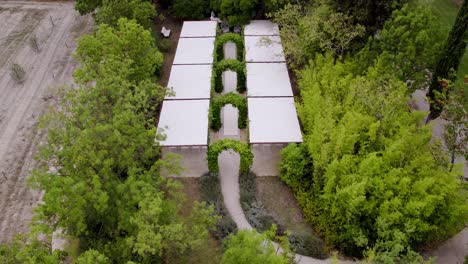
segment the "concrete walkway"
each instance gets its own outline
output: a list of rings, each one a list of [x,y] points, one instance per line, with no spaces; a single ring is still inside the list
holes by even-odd
[[[468,255],[468,229],[466,228],[453,237],[446,241],[436,249],[429,252],[425,254],[424,253],[425,257],[431,256],[436,258],[436,263],[443,264],[463,264],[465,256]]]

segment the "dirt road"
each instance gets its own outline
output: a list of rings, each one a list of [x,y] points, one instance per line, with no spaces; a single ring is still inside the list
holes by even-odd
[[[26,180],[34,164],[32,157],[36,151],[35,142],[40,140],[41,136],[35,129],[37,125],[39,118],[54,101],[54,93],[59,86],[71,82],[71,74],[76,65],[71,56],[76,47],[76,38],[82,34],[90,31],[93,25],[92,20],[89,16],[80,16],[73,8],[73,3],[18,1],[0,1],[0,210],[0,243],[10,241],[16,233],[27,231],[28,224],[33,216],[33,209],[41,198],[41,194],[30,189],[26,185]],[[11,75],[11,68],[13,64],[21,65],[25,72],[24,83],[17,83]]]

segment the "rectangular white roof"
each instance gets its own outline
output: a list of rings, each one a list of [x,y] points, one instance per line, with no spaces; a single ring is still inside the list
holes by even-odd
[[[282,97],[293,96],[292,89],[287,68],[286,63],[247,63],[247,93],[248,97]]]
[[[173,63],[174,65],[181,64],[212,64],[213,60],[214,38],[180,38],[178,44],[177,49]]]
[[[278,36],[279,34],[279,29],[278,25],[268,20],[253,20],[249,23],[251,24],[246,25],[244,31],[244,35],[249,36]]]
[[[216,32],[217,22],[215,21],[184,21],[180,36],[180,38],[204,37],[214,37],[216,36]]]
[[[279,143],[302,142],[302,137],[293,97],[287,97],[285,98],[248,98],[249,133],[250,143]]]
[[[175,94],[170,96],[166,95],[166,100],[183,99],[210,99],[211,83],[212,65],[173,65],[171,71],[169,81],[167,87],[172,88]]]
[[[285,58],[282,45],[281,40],[279,36],[245,36],[246,62],[285,62]]]
[[[157,131],[162,131],[167,136],[166,140],[159,143],[163,146],[184,146],[207,145],[208,141],[208,119],[209,100],[176,100],[164,101],[163,104]]]

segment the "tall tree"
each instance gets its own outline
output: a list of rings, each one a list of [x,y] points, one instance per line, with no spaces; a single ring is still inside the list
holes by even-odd
[[[447,89],[444,89],[444,82],[439,81],[442,79],[446,79],[454,81],[456,77],[456,73],[466,49],[468,42],[468,1],[465,0],[459,11],[454,24],[449,34],[435,68],[431,85],[430,86],[428,95],[430,99],[430,114],[427,120],[437,118],[443,110],[443,106],[445,102],[440,100],[440,98],[446,98]]]

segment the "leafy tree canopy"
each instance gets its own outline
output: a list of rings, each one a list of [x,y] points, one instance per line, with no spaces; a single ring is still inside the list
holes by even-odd
[[[152,19],[156,16],[156,10],[154,6],[151,1],[143,0],[128,0],[124,1],[118,0],[102,0],[102,6],[97,10],[95,18],[96,22],[100,24],[104,23],[112,26],[116,26],[119,19],[122,18],[133,19],[137,21],[140,25],[148,29],[150,28],[152,23]]]

